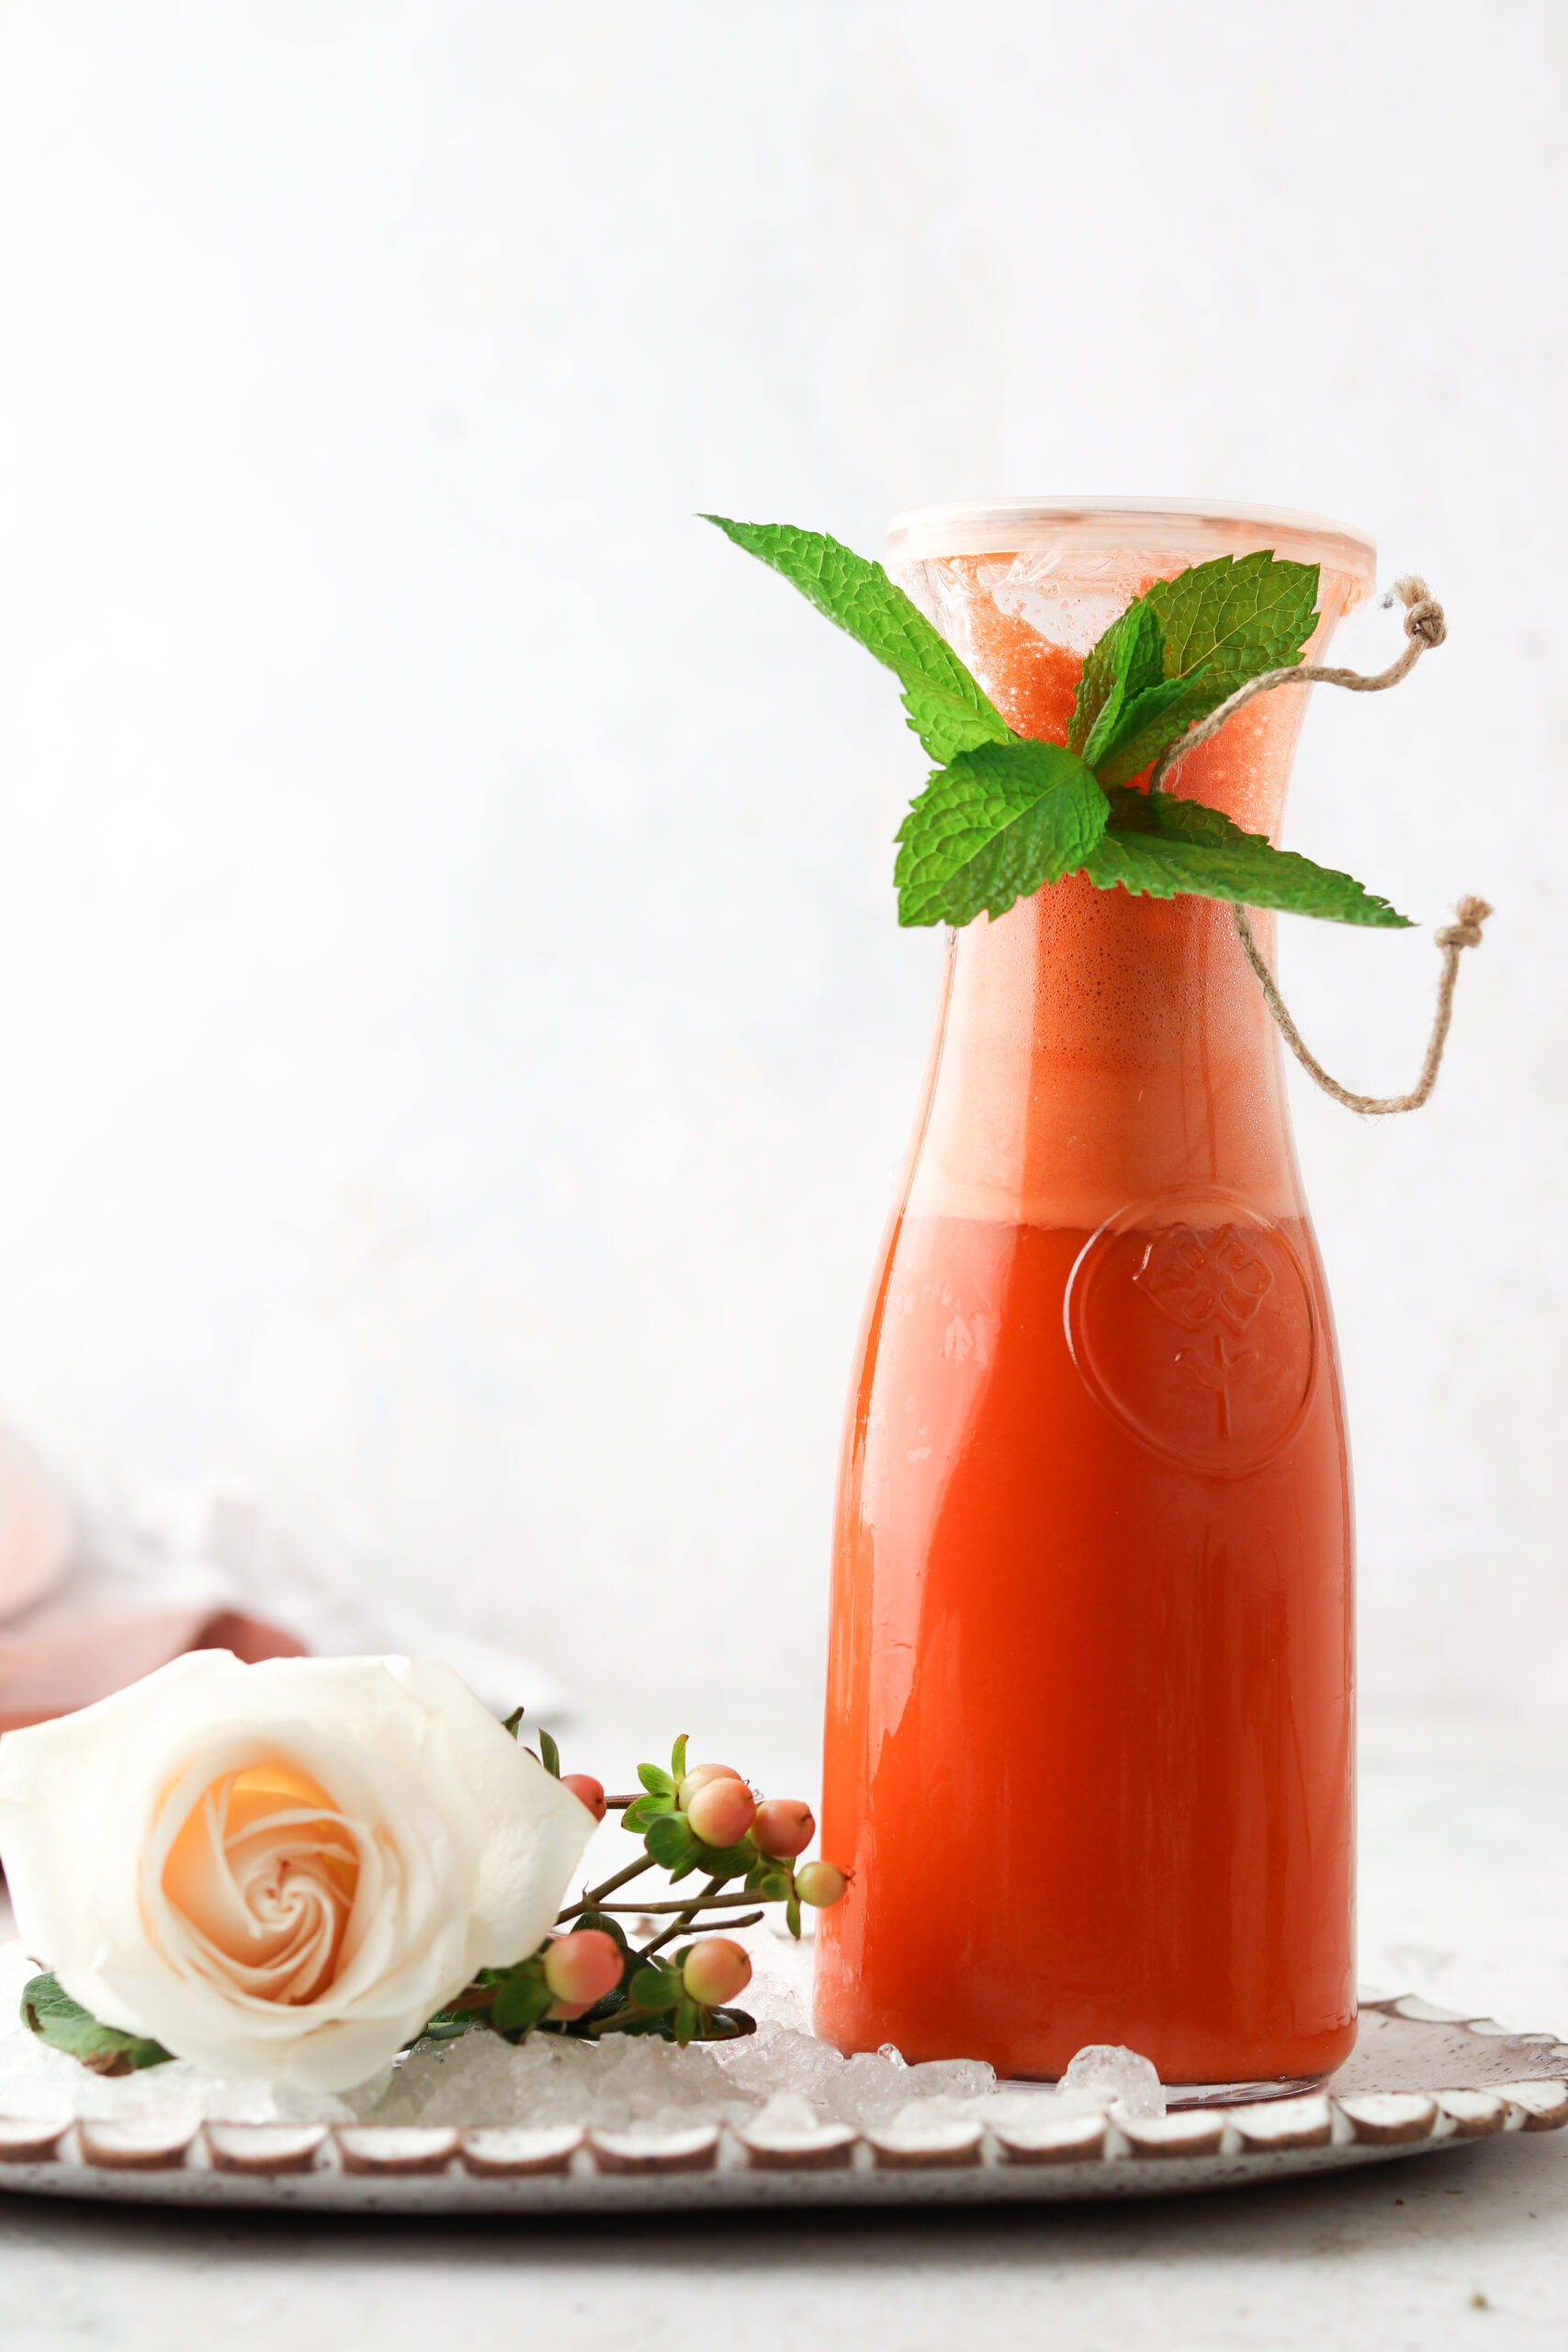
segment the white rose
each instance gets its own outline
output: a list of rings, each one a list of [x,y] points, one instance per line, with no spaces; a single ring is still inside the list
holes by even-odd
[[[283,1658],[246,1667],[225,1651],[187,1654],[99,1704],[0,1738],[0,1851],[24,1943],[95,2018],[226,2075],[270,2075],[315,2090],[343,2090],[371,2076],[484,1966],[509,1966],[536,1949],[550,1926],[594,1826],[588,1810],[507,1734],[448,1667],[432,1660]]]

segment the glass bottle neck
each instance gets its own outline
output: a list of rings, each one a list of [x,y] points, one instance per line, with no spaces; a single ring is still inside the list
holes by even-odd
[[[1255,978],[1243,959],[1229,909],[1201,899],[1133,899],[1074,878],[1021,903],[995,923],[982,919],[953,937],[925,1107],[910,1159],[908,1211],[1091,1229],[1132,1205],[1182,1192],[1227,1192],[1270,1217],[1300,1215],[1301,1200],[1276,1034]],[[1259,917],[1258,933],[1267,951],[1270,927]]]

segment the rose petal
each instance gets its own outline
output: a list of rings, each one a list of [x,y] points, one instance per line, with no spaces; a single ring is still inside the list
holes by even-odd
[[[536,1947],[551,1922],[594,1825],[584,1808],[501,1727],[450,1669],[437,1661],[276,1659],[247,1668],[223,1652],[189,1654],[94,1708],[0,1739],[0,1844],[23,1937],[95,2016],[227,2074],[265,2073],[325,2091],[346,2088],[373,2074],[483,1965],[507,1965]],[[280,1789],[280,1799],[230,1824],[220,1808],[179,1841],[211,1793],[240,1777]]]

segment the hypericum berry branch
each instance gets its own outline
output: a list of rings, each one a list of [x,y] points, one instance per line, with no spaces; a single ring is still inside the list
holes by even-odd
[[[738,1928],[760,1922],[769,1903],[782,1902],[790,1933],[800,1936],[802,1905],[823,1909],[842,1899],[849,1874],[829,1861],[798,1862],[817,1826],[808,1806],[795,1798],[760,1801],[737,1771],[718,1763],[687,1769],[685,1736],[675,1742],[669,1769],[640,1765],[641,1793],[607,1797],[601,1783],[588,1775],[562,1775],[556,1743],[541,1733],[539,1759],[600,1820],[618,1810],[624,1828],[641,1838],[643,1852],[559,1912],[557,1924],[577,1923],[508,1970],[486,1970],[426,2029],[431,2037],[450,2038],[482,2025],[515,2042],[537,2030],[594,2040],[616,2032],[651,2035],[678,2041],[733,2039],[755,2030],[752,2018],[731,2005],[750,1978],[751,1961],[730,1937],[703,1934],[705,1924]],[[611,1895],[656,1868],[673,1884],[700,1870],[705,1882],[697,1893],[659,1900],[612,1902]],[[620,1923],[625,1915],[668,1923],[635,1950]],[[665,1949],[690,1933],[699,1939],[665,1958]],[[507,1725],[517,1736],[522,1711]]]

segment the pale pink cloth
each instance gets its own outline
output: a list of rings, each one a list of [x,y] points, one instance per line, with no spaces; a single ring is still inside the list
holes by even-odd
[[[59,1477],[26,1441],[0,1424],[0,1732],[81,1708],[146,1675],[188,1648],[226,1646],[249,1660],[305,1653],[306,1645],[282,1629],[223,1606],[214,1607],[212,1595],[192,1589],[158,1594],[156,1579],[115,1595],[83,1558],[84,1526]]]
[[[385,1577],[373,1604],[358,1598],[352,1586],[371,1584],[369,1572],[324,1574],[246,1488],[234,1484],[133,1490],[66,1479],[25,1440],[0,1420],[0,1732],[90,1704],[195,1647],[226,1647],[249,1662],[274,1656],[407,1654],[444,1657],[499,1714],[523,1702],[532,1718],[559,1721],[570,1712],[553,1678],[488,1641],[430,1624],[385,1599]]]
[[[252,1663],[266,1657],[306,1655],[305,1645],[281,1629],[231,1611],[195,1616],[188,1611],[148,1611],[139,1613],[90,1619],[50,1635],[19,1637],[0,1627],[0,1734],[85,1706],[156,1669],[186,1650],[221,1647]]]

